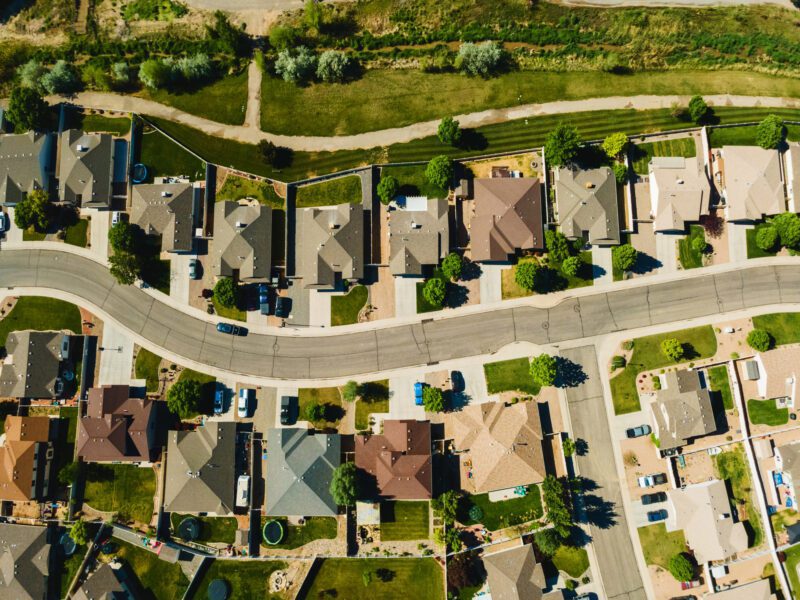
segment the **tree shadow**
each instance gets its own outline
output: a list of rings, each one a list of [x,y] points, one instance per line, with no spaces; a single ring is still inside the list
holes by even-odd
[[[589,445],[587,441],[581,438],[577,438],[575,441],[575,446],[576,450],[575,451],[578,456],[584,456],[588,453],[589,449]]]
[[[368,402],[372,402],[389,399],[389,391],[388,387],[377,382],[368,382],[360,385],[358,388],[358,393],[362,401]]]
[[[461,130],[461,139],[457,147],[464,150],[485,150],[488,146],[488,140],[484,134],[472,128],[465,128]]]
[[[640,275],[651,272],[663,266],[662,262],[645,253],[640,251],[637,256],[636,261],[630,272]]]
[[[576,488],[579,510],[576,510],[576,520],[581,523],[592,525],[601,529],[607,529],[617,524],[618,520],[618,515],[614,503],[605,499],[598,494],[592,493],[600,489],[598,485],[595,481],[580,476],[576,481]]]
[[[587,380],[587,376],[581,365],[561,356],[555,357],[556,365],[556,376],[554,386],[560,388],[576,387]]]
[[[598,279],[602,277],[606,274],[606,270],[600,265],[592,264],[587,266],[591,271],[591,279]]]
[[[464,281],[469,281],[477,279],[481,276],[482,272],[481,266],[477,263],[471,261],[467,259],[463,259],[461,279]]]
[[[290,167],[292,165],[294,158],[294,152],[291,148],[283,147],[277,147],[275,151],[275,155],[272,162],[272,167],[275,169],[281,169]]]
[[[334,422],[339,420],[343,418],[345,414],[345,410],[341,406],[328,403],[322,405],[324,412],[324,420],[330,422]]]
[[[683,356],[681,360],[691,360],[700,358],[700,353],[696,350],[692,344],[687,342],[688,343],[682,343],[681,346],[683,350]]]
[[[448,282],[446,286],[445,306],[452,308],[456,308],[465,305],[469,299],[469,290],[464,286]]]
[[[574,161],[575,165],[582,169],[593,169],[605,166],[611,165],[611,160],[607,154],[603,151],[601,146],[597,145],[583,145],[579,150]]]

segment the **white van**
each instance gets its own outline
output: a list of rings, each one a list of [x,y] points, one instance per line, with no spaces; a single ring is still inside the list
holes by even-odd
[[[247,507],[249,504],[249,490],[250,476],[246,475],[242,475],[238,477],[236,493],[236,507]]]

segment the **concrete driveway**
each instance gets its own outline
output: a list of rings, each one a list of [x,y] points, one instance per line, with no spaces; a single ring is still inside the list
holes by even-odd
[[[109,248],[108,235],[110,227],[110,220],[111,216],[110,212],[93,209],[85,209],[86,215],[91,217],[90,224],[90,240],[91,246],[90,250],[103,262],[107,261],[109,253]]]
[[[416,290],[416,285],[421,279],[401,277],[396,277],[394,282],[395,286],[395,316],[402,317],[413,316],[417,314]]]
[[[170,254],[170,297],[176,301],[183,304],[189,304],[190,294],[190,286],[191,280],[189,276],[189,264],[191,260],[196,258],[194,254]]]
[[[729,256],[730,262],[739,263],[747,261],[747,230],[753,228],[753,225],[733,223],[728,222],[727,225],[729,248]]]
[[[667,501],[644,505],[639,499],[630,503],[630,509],[628,516],[633,525],[637,528],[653,524],[648,521],[647,516],[648,512],[665,509],[669,512],[669,502]]]
[[[420,372],[407,373],[401,376],[393,377],[389,379],[389,418],[394,419],[419,419],[421,420],[425,418],[425,412],[423,407],[415,405],[414,396],[414,383],[418,381],[424,381],[424,375],[421,371]]]
[[[480,300],[482,304],[498,302],[502,300],[501,271],[509,265],[481,265],[480,286]]]
[[[12,243],[21,243],[23,240],[23,231],[17,227],[14,221],[14,214],[15,210],[14,207],[8,207],[7,212],[8,224],[9,228],[5,235],[5,241]]]
[[[134,342],[124,331],[109,320],[108,322],[104,323],[102,340],[100,346],[99,361],[100,359],[99,385],[109,385],[114,384],[127,385],[131,384],[131,378],[133,359]]]
[[[321,292],[318,290],[309,290],[309,326],[329,327],[331,324],[331,302],[332,294],[329,292]]]
[[[677,241],[685,236],[662,233],[658,233],[655,235],[656,247],[656,258],[662,264],[658,272],[665,273],[672,273],[678,270],[678,258]]]
[[[611,283],[613,282],[613,272],[612,247],[606,246],[594,246],[592,249],[592,263],[602,269],[602,273],[595,281],[596,284]]]

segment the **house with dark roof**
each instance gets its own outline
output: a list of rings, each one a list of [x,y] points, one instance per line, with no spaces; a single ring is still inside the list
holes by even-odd
[[[155,404],[152,399],[131,398],[129,385],[106,385],[88,390],[87,414],[79,419],[76,444],[78,456],[87,462],[151,462],[157,459],[160,449],[156,435],[157,429]]]
[[[233,513],[236,476],[236,422],[209,421],[195,430],[169,431],[167,440],[166,481],[164,496],[164,510],[169,512],[206,513],[214,515],[228,515]]]
[[[7,354],[0,369],[0,396],[9,397],[42,399],[59,397],[63,394],[64,382],[62,377],[68,356],[64,351],[64,344],[68,348],[70,335],[60,332],[43,332],[26,330],[12,332],[8,335],[5,346]]]
[[[272,253],[273,215],[271,207],[260,204],[256,201],[244,201],[234,202],[222,201],[216,203],[214,209],[214,235],[211,252],[212,262],[212,271],[215,277],[233,277],[245,282],[262,282],[269,279],[272,266]]]
[[[391,273],[396,276],[422,276],[424,268],[435,268],[448,253],[450,247],[449,207],[447,199],[430,199],[423,197],[407,197],[403,206],[388,213],[388,231],[390,247],[389,265]]]
[[[48,528],[37,526],[0,523],[0,598],[18,600],[48,600],[57,596],[53,591],[49,576],[52,566],[52,548],[49,541]]]
[[[55,135],[34,132],[33,131],[23,134],[8,134],[0,135],[0,205],[13,206],[25,198],[27,194],[36,189],[49,191],[52,177],[56,140]]]
[[[492,600],[563,600],[563,592],[559,590],[545,594],[542,590],[548,587],[542,565],[536,561],[532,546],[528,543],[490,554],[484,554],[482,560],[486,571],[489,588]]]
[[[581,238],[594,245],[616,245],[620,243],[619,208],[616,179],[610,167],[604,166],[593,169],[575,169],[563,167],[555,170],[554,178],[559,227],[564,235],[571,239]]]
[[[267,461],[265,514],[271,516],[336,516],[338,508],[330,492],[330,485],[334,471],[341,463],[341,440],[339,434],[328,434],[300,428],[275,428],[267,431]]]
[[[47,498],[49,494],[53,463],[55,433],[52,419],[45,416],[26,417],[9,415],[5,421],[5,434],[0,450],[0,500],[23,502],[31,500],[39,500]]]
[[[73,600],[134,600],[135,596],[130,586],[125,567],[121,563],[113,562],[111,563],[103,563],[89,575],[79,588],[72,595]]]
[[[650,405],[653,422],[653,432],[658,439],[661,452],[681,447],[690,443],[695,439],[715,432],[717,428],[708,388],[703,386],[697,371],[682,370],[669,372],[661,376],[662,388],[656,392],[656,400]]]
[[[473,186],[473,211],[469,218],[470,253],[473,261],[482,262],[507,262],[513,255],[522,250],[539,250],[544,248],[543,209],[541,183],[538,179],[497,177],[485,179],[475,179]]]
[[[85,133],[79,130],[69,129],[60,134],[60,152],[58,169],[59,195],[60,200],[71,203],[79,207],[98,208],[110,208],[114,191],[113,188],[116,144],[112,135],[105,133]]]
[[[200,206],[203,189],[188,183],[169,183],[167,184],[140,184],[132,187],[131,206],[131,222],[139,226],[146,234],[160,237],[162,252],[192,252],[195,221],[195,209]]]
[[[432,498],[431,425],[429,421],[404,420],[383,420],[383,434],[368,434],[355,436],[355,463],[357,467],[374,480],[379,494],[384,499],[423,500]]]

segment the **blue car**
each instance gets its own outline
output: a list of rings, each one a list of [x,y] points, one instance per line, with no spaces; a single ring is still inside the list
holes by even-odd
[[[223,413],[224,391],[221,387],[216,390],[214,400],[214,414],[219,415]]]
[[[218,323],[216,327],[217,331],[223,333],[239,336],[242,330],[240,327],[233,325],[229,323]]]
[[[667,510],[663,509],[648,512],[647,515],[648,522],[652,523],[662,521],[667,519],[668,515]]]
[[[423,405],[423,392],[424,384],[420,382],[414,382],[414,393],[415,403],[418,407]]]

